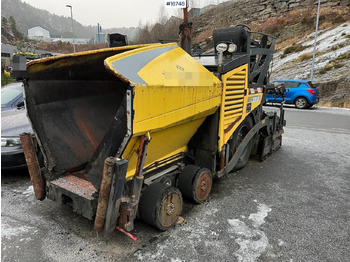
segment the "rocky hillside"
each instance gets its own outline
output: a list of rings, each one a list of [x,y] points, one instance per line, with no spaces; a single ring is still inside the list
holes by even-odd
[[[321,104],[330,106],[345,107],[350,107],[350,22],[346,22],[337,26],[328,27],[320,30],[318,36],[314,70],[314,82],[320,90],[321,94]],[[314,32],[294,42],[287,48],[282,47],[278,48],[274,58],[272,78],[310,79],[313,52],[314,36]]]
[[[238,24],[247,24],[255,31],[260,31],[277,36],[276,50],[272,67],[271,79],[285,78],[309,80],[311,69],[317,9],[317,1],[309,0],[255,0],[249,1],[249,7],[246,0],[237,0],[223,3],[205,13],[193,18],[193,26],[194,42],[199,42],[204,49],[212,47],[211,33],[213,29],[231,26]],[[346,107],[350,108],[350,10],[350,0],[321,0],[321,7],[319,29],[313,81],[321,91],[321,105]]]
[[[12,16],[8,21],[4,16],[1,21],[1,43],[5,43],[3,44],[10,43],[15,43],[23,40],[23,34],[18,31],[16,25],[14,18]]]

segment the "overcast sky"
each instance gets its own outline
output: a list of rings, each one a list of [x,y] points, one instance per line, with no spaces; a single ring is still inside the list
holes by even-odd
[[[138,26],[140,21],[144,24],[147,23],[154,23],[160,16],[160,11],[162,6],[165,6],[165,0],[84,0],[21,0],[37,8],[43,9],[60,16],[70,17],[70,9],[65,5],[71,5],[73,8],[73,19],[84,25],[96,25],[98,22],[103,28],[124,27],[134,27]],[[217,4],[225,0],[189,0],[193,2],[193,7],[202,7],[209,4]],[[178,10],[170,8],[164,8],[167,17],[175,14],[179,14]]]

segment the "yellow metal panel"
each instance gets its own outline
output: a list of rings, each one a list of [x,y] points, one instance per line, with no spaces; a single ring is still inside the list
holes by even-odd
[[[179,124],[183,122],[190,121],[209,115],[215,112],[219,106],[221,101],[221,88],[216,86],[196,87],[169,87],[159,86],[153,87],[145,86],[135,87],[134,106],[134,126],[133,130],[134,134],[138,135],[150,130],[157,130],[167,128],[171,126]]]
[[[243,90],[236,90],[234,91],[227,91],[226,94],[227,98],[229,95],[242,94],[244,93]],[[241,89],[241,86],[237,88],[237,89]],[[230,89],[229,89],[227,90],[232,90]]]
[[[230,87],[236,85],[240,85],[244,84],[243,85],[245,84],[245,80],[243,79],[241,80],[228,80],[226,84],[229,88]]]
[[[156,47],[157,48],[175,47],[159,55],[145,65],[137,74],[148,85],[137,85],[134,89],[134,122],[133,131],[135,135],[140,135],[147,131],[157,131],[200,118],[214,113],[220,105],[222,89],[220,81],[210,72],[180,48],[173,44]],[[143,51],[141,49],[130,52],[134,53]]]
[[[167,158],[186,151],[188,142],[201,124],[202,124],[206,117],[189,122],[156,132],[151,132],[151,140],[149,144],[144,166],[145,168],[156,161],[160,161]],[[137,159],[137,153],[134,151],[138,149],[140,142],[139,137],[134,136],[130,141],[127,147],[122,156],[122,158],[129,160],[127,175],[127,179],[131,179],[135,174]]]
[[[231,106],[227,106],[226,109],[227,110],[232,110],[230,109],[234,110],[233,109],[241,108],[241,105],[239,104],[235,104]],[[244,101],[242,100],[241,100],[242,102]]]
[[[241,107],[240,109],[238,109],[226,111],[224,113],[225,119],[227,115],[228,116],[234,115],[238,113],[241,113],[243,111]]]
[[[121,157],[129,160],[127,179],[131,179],[135,172],[137,161],[137,155],[135,151],[139,146],[140,137],[149,131],[152,138],[149,144],[144,168],[157,162],[186,151],[188,142],[208,115],[213,114],[221,105],[222,84],[214,75],[175,44],[163,45],[149,46],[126,52],[106,59],[105,64],[117,77],[133,85],[133,114],[132,137]],[[133,61],[132,67],[128,62]],[[127,66],[128,71],[123,66]]]
[[[223,145],[227,143],[234,131],[243,120],[246,116],[245,110],[247,101],[247,99],[244,95],[245,92],[248,93],[247,87],[248,83],[248,63],[242,66],[231,71],[222,76],[223,86],[222,101],[220,114],[219,131],[219,140],[218,145],[220,150],[222,149]]]
[[[189,86],[200,87],[198,86],[207,87],[212,86],[214,82],[220,82],[215,76],[189,55],[181,48],[178,47],[166,52],[154,59],[142,68],[138,73],[141,78],[150,85],[163,85],[167,87],[174,87]]]
[[[220,106],[222,89],[220,80],[183,50],[175,44],[147,46],[119,54],[105,60],[106,65],[118,78],[128,81],[134,85],[133,107],[134,111],[133,128],[133,133],[136,135],[143,134],[148,131],[155,131],[170,127],[187,121],[191,121],[213,113]],[[133,62],[132,66],[129,62]]]
[[[230,101],[225,103],[226,107],[230,106],[231,105],[240,105],[244,102],[243,98],[244,98],[243,94],[242,96],[235,96],[234,99],[235,99],[234,101]]]

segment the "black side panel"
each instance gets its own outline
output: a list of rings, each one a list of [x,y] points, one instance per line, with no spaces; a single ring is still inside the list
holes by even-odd
[[[30,89],[26,94],[26,99],[29,117],[40,140],[45,155],[47,159],[47,167],[50,172],[54,174],[61,174],[72,169],[82,167],[89,161],[107,131],[114,121],[114,117],[122,104],[126,89],[125,84],[115,81],[30,81]]]
[[[194,156],[194,164],[199,166],[208,168],[212,173],[215,166],[215,158],[217,151],[218,133],[219,113],[219,109],[215,114],[208,116],[201,126],[198,129],[195,135],[191,139],[189,143],[189,149]]]
[[[128,44],[127,36],[121,34],[115,33],[113,34],[108,34],[107,39],[109,48],[110,47],[116,47],[129,45]]]
[[[230,42],[234,43],[237,47],[238,48],[237,52],[245,52],[247,51],[246,44],[248,38],[247,33],[244,28],[240,26],[236,26],[236,27],[225,28],[221,29],[217,29],[213,30],[213,32],[214,48],[218,43],[223,42]],[[217,53],[216,49],[214,53]]]
[[[102,171],[103,173],[104,162],[107,157],[114,156],[117,154],[117,151],[121,144],[127,132],[126,104],[126,96],[124,95],[123,101],[120,106],[108,130],[92,157],[85,170],[85,174],[87,178],[96,188],[100,188],[101,177]]]

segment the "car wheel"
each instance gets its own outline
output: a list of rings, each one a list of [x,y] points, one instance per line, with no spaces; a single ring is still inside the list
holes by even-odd
[[[308,102],[306,98],[302,97],[298,97],[295,101],[294,103],[296,107],[300,109],[304,109],[308,107]]]

